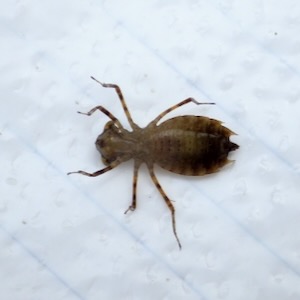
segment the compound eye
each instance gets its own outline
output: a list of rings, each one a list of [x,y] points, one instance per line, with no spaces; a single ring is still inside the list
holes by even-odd
[[[104,128],[104,130],[106,130],[110,129],[115,126],[113,122],[114,121],[110,121],[108,122],[107,122]]]
[[[111,131],[117,133],[122,133],[122,131],[117,125],[117,124],[112,121],[108,121],[110,122],[107,122],[104,128],[104,131]]]
[[[109,160],[105,158],[102,156],[102,160],[103,164],[107,166],[111,164],[112,160]]]

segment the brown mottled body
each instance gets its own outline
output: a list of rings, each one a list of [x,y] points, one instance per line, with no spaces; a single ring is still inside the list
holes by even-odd
[[[199,103],[192,98],[186,99],[166,110],[151,122],[145,128],[141,128],[133,122],[120,89],[117,85],[111,84],[104,84],[91,77],[104,87],[109,87],[115,89],[119,97],[125,113],[133,131],[129,131],[123,128],[119,120],[108,111],[101,106],[97,106],[87,113],[82,114],[90,115],[97,110],[99,110],[111,119],[105,126],[103,133],[99,135],[96,141],[96,146],[102,157],[103,162],[107,167],[93,173],[88,173],[84,171],[71,172],[67,174],[78,173],[84,175],[93,177],[98,176],[114,168],[121,163],[130,159],[134,159],[133,191],[132,202],[128,209],[124,212],[133,211],[136,207],[136,190],[138,175],[138,169],[142,163],[146,163],[151,177],[155,185],[164,199],[171,212],[173,231],[179,246],[181,249],[181,245],[176,232],[175,214],[175,210],[173,205],[156,178],[154,171],[154,164],[172,172],[183,175],[198,176],[212,173],[217,171],[226,164],[230,162],[227,157],[229,152],[237,149],[239,146],[229,140],[230,136],[234,133],[226,127],[222,126],[220,121],[200,116],[181,116],[172,118],[158,125],[156,124],[167,114],[177,108],[190,102],[197,104],[215,104],[213,103]]]
[[[237,148],[236,144],[230,142],[229,138],[232,132],[225,127],[221,126],[221,122],[206,117],[196,116],[181,116],[167,120],[150,132],[147,140],[151,154],[154,158],[154,162],[163,168],[172,172],[183,175],[198,176],[215,172],[229,162],[227,158],[228,152]]]

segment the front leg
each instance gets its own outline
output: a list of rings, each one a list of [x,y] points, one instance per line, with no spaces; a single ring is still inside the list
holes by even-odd
[[[68,172],[67,175],[75,174],[79,174],[91,177],[95,177],[105,173],[111,170],[120,164],[123,161],[116,160],[113,162],[108,166],[107,167],[97,171],[93,173],[89,173],[81,170],[72,172]]]
[[[85,115],[90,116],[97,110],[101,111],[104,114],[109,117],[118,128],[123,129],[123,127],[118,119],[110,112],[102,106],[96,106],[88,112],[86,113],[78,111],[79,114],[81,114]]]

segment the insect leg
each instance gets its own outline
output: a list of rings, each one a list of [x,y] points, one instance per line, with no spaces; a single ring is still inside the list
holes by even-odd
[[[105,173],[111,170],[120,164],[123,161],[117,160],[116,160],[113,162],[108,166],[104,168],[93,173],[89,173],[81,170],[73,172],[66,173],[68,174],[66,175],[75,174],[79,174],[91,177],[95,177]]]
[[[138,125],[134,123],[127,106],[123,95],[121,90],[119,86],[115,84],[112,84],[102,83],[93,77],[91,75],[91,78],[100,84],[104,87],[109,88],[114,88],[121,102],[121,104],[128,120],[129,124],[131,125],[132,129],[136,129],[140,127],[136,126]]]
[[[79,114],[81,114],[85,115],[90,116],[97,110],[101,111],[104,114],[110,118],[118,128],[123,129],[123,127],[118,119],[111,113],[103,107],[101,106],[96,106],[88,112],[86,113],[78,111]]]
[[[129,210],[132,211],[134,211],[136,208],[136,193],[138,177],[138,170],[141,164],[141,163],[139,160],[135,160],[134,162],[134,166],[133,183],[133,187],[132,202],[130,206],[128,208],[124,213],[126,214]]]
[[[177,235],[176,227],[175,214],[175,209],[171,201],[166,194],[159,183],[157,178],[154,173],[153,166],[148,164],[148,166],[149,172],[153,182],[164,199],[167,205],[171,212],[172,220],[172,224],[173,232],[177,241],[178,245],[180,249],[182,248],[181,244]]]
[[[209,104],[209,105],[213,105],[216,103],[202,103],[198,102],[193,98],[188,98],[184,100],[173,106],[172,106],[160,114],[148,125],[156,125],[159,121],[161,119],[167,114],[179,107],[189,103],[192,102],[198,105]]]

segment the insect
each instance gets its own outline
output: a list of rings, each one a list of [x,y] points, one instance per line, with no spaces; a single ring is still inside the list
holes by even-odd
[[[110,84],[102,83],[91,76],[91,78],[106,88],[112,88],[116,91],[126,116],[133,131],[127,131],[115,116],[102,106],[96,106],[87,113],[79,112],[78,113],[90,116],[98,109],[110,119],[106,124],[103,131],[97,138],[95,143],[97,150],[101,153],[102,160],[106,167],[93,173],[89,173],[81,170],[74,172],[69,172],[68,175],[76,173],[91,177],[95,177],[108,172],[127,160],[133,159],[134,163],[132,203],[125,212],[136,210],[137,199],[136,194],[138,175],[138,170],[142,163],[146,164],[153,182],[163,198],[171,213],[173,233],[181,250],[181,244],[176,231],[175,209],[169,198],[160,184],[154,172],[154,165],[157,164],[162,168],[181,175],[198,176],[216,172],[222,167],[231,161],[227,158],[229,152],[238,149],[238,145],[230,141],[230,136],[234,134],[231,130],[221,125],[220,121],[206,117],[201,116],[187,115],[175,117],[167,120],[158,125],[158,122],[166,115],[177,108],[191,102],[198,105],[203,104],[215,104],[213,103],[200,103],[192,98],[188,98],[167,109],[160,114],[144,128],[140,128],[133,120],[128,109],[120,87],[115,84]]]

